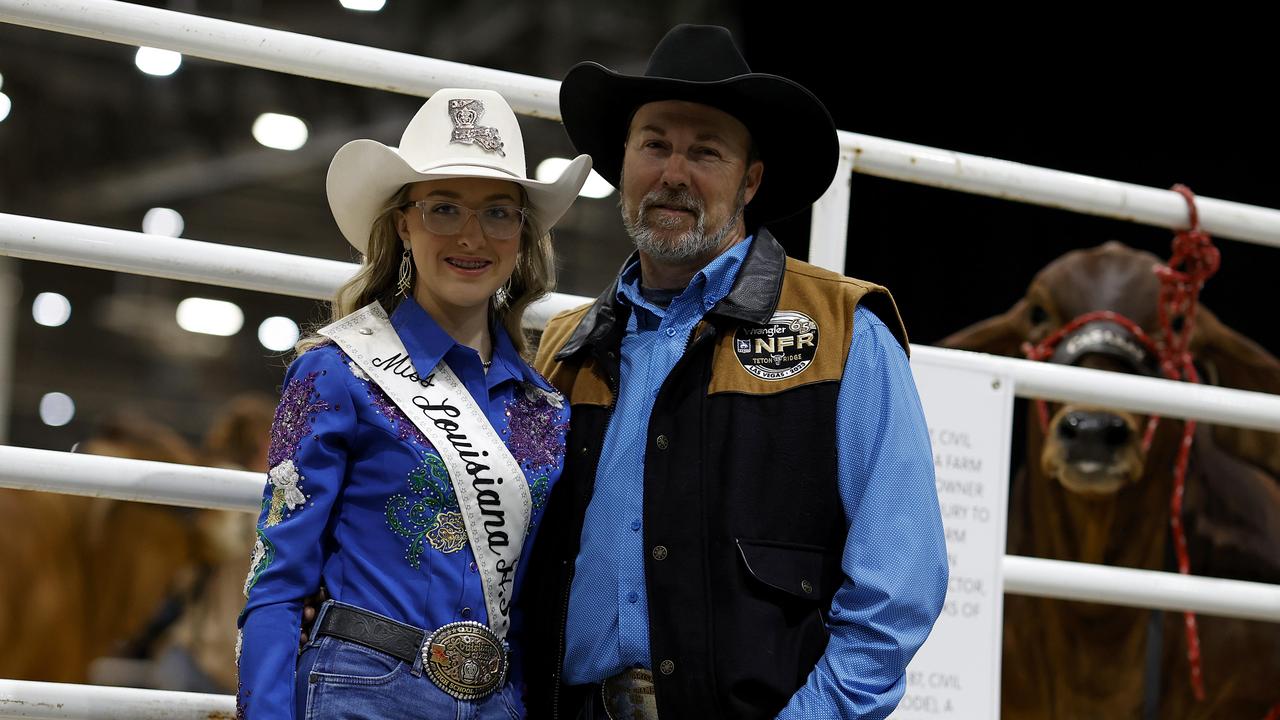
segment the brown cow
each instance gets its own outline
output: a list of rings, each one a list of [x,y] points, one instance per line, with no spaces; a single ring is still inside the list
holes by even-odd
[[[88,680],[145,687],[170,684],[171,667],[154,667],[139,675],[137,670],[148,666],[111,659],[119,656],[138,661],[159,647],[162,634],[170,624],[166,609],[190,610],[227,595],[215,586],[219,580],[238,595],[250,542],[228,538],[227,522],[240,527],[246,517],[252,537],[252,518],[248,514],[178,508],[160,505],[24,491],[0,491],[0,524],[6,531],[8,545],[0,572],[0,644],[9,649],[0,655],[0,677],[82,683]],[[200,457],[178,434],[137,414],[125,413],[106,419],[91,438],[78,445],[77,452],[194,465]],[[214,682],[197,689],[229,691],[235,685],[226,678],[235,666],[232,654],[236,606],[217,619],[224,641],[218,647],[224,657]],[[225,581],[218,571],[234,562],[240,578]],[[174,627],[184,627],[181,616]]]
[[[1003,668],[1004,718],[1262,718],[1280,698],[1280,625],[1198,615],[1206,700],[1197,702],[1192,695],[1182,614],[1008,595],[1006,599]],[[1175,454],[1185,425],[1176,419],[1162,419],[1149,449],[1144,451],[1141,438],[1148,418],[1134,413],[1070,404],[1053,408],[1046,434],[1033,407],[1027,414],[1026,465],[1015,476],[1010,494],[1008,553],[1155,570],[1171,570],[1169,512]],[[1275,434],[1200,424],[1192,447],[1183,513],[1193,573],[1280,583],[1280,445]],[[1021,357],[1024,343],[1039,343],[1073,319],[1097,310],[1112,310],[1132,319],[1151,337],[1158,337],[1156,257],[1114,242],[1067,254],[1037,273],[1026,295],[1004,314],[978,323],[941,341],[943,346]],[[1190,347],[1204,381],[1237,388],[1280,394],[1280,363],[1259,346],[1221,324],[1211,312],[1199,308]],[[1111,371],[1154,374],[1154,362],[1133,335],[1116,323],[1094,322],[1059,343],[1052,361]]]
[[[0,525],[5,531],[5,549],[0,564],[0,644],[7,650],[0,654],[0,677],[12,679],[83,682],[88,658],[82,639],[90,600],[84,571],[83,536],[88,511],[95,501],[91,498],[12,490],[0,490]]]
[[[203,537],[215,547],[217,559],[210,566],[203,592],[191,602],[159,644],[158,654],[162,661],[175,662],[179,656],[192,671],[186,683],[170,682],[165,688],[199,691],[234,692],[236,688],[236,620],[245,603],[243,591],[248,558],[256,538],[256,515],[242,512],[220,512],[204,516]],[[203,462],[208,465],[257,472],[265,478],[270,431],[277,400],[265,394],[247,393],[233,398],[222,408],[205,437]],[[176,673],[171,671],[167,674],[177,680]]]
[[[103,499],[21,491],[4,491],[0,496],[0,513],[9,541],[0,582],[0,643],[10,650],[0,654],[0,677],[84,683],[92,659],[117,653],[127,641],[141,631],[160,604],[177,589],[183,569],[191,567],[196,545],[186,519],[163,507]],[[194,451],[174,432],[136,415],[120,415],[103,422],[96,435],[79,446],[81,452],[186,464],[195,461]]]

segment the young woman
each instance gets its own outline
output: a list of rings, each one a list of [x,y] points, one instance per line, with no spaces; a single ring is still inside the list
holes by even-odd
[[[551,288],[553,269],[548,231],[569,207],[589,172],[589,157],[579,156],[554,183],[527,179],[521,133],[514,114],[501,96],[488,90],[440,90],[417,112],[396,149],[370,140],[355,140],[337,151],[326,182],[330,206],[344,237],[364,256],[359,272],[336,294],[332,324],[298,343],[299,354],[287,373],[272,430],[268,478],[241,620],[239,708],[247,718],[516,718],[524,716],[512,653],[520,653],[519,591],[523,580],[522,550],[531,544],[546,496],[561,472],[568,408],[551,386],[525,363],[521,318],[526,306]],[[301,607],[322,584],[332,599],[322,607],[306,647],[298,654]]]

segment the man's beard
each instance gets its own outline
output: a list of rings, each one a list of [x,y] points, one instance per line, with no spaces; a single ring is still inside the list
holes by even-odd
[[[641,199],[638,210],[634,215],[628,211],[625,201],[621,202],[624,227],[638,250],[657,260],[671,262],[681,262],[711,255],[718,251],[725,239],[734,229],[743,211],[747,178],[745,174],[735,200],[735,209],[720,227],[708,234],[706,226],[706,215],[704,203],[685,188],[663,188],[651,191]],[[687,210],[695,216],[693,228],[673,236],[666,233],[683,222],[683,218],[670,218],[669,223],[659,220],[651,222],[646,213],[657,205]]]

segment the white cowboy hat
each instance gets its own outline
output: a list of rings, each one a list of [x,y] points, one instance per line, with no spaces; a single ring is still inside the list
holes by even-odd
[[[406,183],[460,177],[494,178],[518,183],[526,190],[529,206],[540,229],[547,232],[569,208],[590,173],[591,161],[588,155],[580,155],[569,164],[554,182],[540,182],[527,177],[522,134],[514,113],[503,97],[494,91],[475,89],[441,89],[431,96],[410,121],[396,149],[370,139],[353,140],[339,149],[331,162],[326,183],[329,206],[344,237],[360,252],[365,254],[372,224],[392,197]]]

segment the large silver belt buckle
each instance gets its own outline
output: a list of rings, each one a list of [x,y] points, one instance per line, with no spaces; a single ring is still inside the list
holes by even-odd
[[[444,692],[459,700],[481,699],[491,694],[505,683],[508,670],[508,654],[504,643],[484,624],[473,621],[462,621],[444,625],[430,634],[422,645],[423,664],[429,678]]]
[[[610,720],[657,720],[658,717],[652,671],[637,668],[627,670],[605,680],[600,686],[606,711]]]

